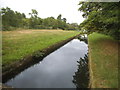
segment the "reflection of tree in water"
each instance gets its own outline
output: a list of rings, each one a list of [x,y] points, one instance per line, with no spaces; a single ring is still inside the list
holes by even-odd
[[[77,72],[75,72],[75,75],[73,77],[73,82],[76,86],[76,88],[87,88],[89,83],[89,76],[88,63],[88,53],[87,55],[86,53],[84,58],[80,58],[80,61],[77,61],[79,65],[78,66]]]
[[[80,41],[84,41],[87,45],[88,43],[87,38],[83,35],[84,36],[79,36],[78,38]]]

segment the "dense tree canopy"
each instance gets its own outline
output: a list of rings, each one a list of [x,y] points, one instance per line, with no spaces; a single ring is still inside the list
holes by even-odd
[[[62,18],[62,17],[61,13],[60,16],[59,14],[56,20],[54,17],[50,17],[43,19],[39,17],[38,18],[38,14],[37,10],[33,9],[31,11],[29,14],[30,16],[30,18],[26,18],[26,15],[23,13],[19,13],[21,12],[14,11],[7,7],[6,8],[2,8],[1,10],[2,14],[2,22],[3,22],[2,24],[3,30],[12,30],[16,28],[21,28],[36,29],[56,29],[71,30],[76,30],[78,29],[78,25],[75,26],[75,28],[73,24],[66,23],[67,21],[67,19],[66,18]]]
[[[113,35],[113,37],[118,39],[118,37],[120,30],[118,27],[120,22],[118,19],[118,16],[120,15],[118,15],[120,11],[119,10],[119,5],[118,7],[119,3],[117,2],[81,2],[78,4],[82,6],[78,9],[83,12],[83,17],[87,19],[85,20],[84,21],[84,22],[80,24],[80,28],[83,29],[87,30],[89,32],[98,32],[111,35],[112,37]]]
[[[24,13],[22,13],[22,14],[16,11],[15,12],[9,8],[8,7],[6,8],[2,8],[1,10],[2,14],[1,12],[2,16],[2,18],[3,30],[6,29],[6,30],[11,28],[14,27],[23,27],[23,19],[27,18],[26,17]]]

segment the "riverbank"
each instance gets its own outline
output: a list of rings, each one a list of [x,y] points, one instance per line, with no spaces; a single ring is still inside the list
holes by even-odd
[[[74,36],[78,35],[80,33],[78,32],[72,31],[54,30],[29,30],[31,31],[25,30],[21,30],[23,31],[11,31],[3,32],[3,81],[4,81],[8,80],[6,79],[12,77],[21,71],[33,64],[37,63],[41,59],[50,53],[66,43],[74,38]],[[10,57],[7,57],[8,56]],[[10,76],[11,75],[13,76]]]
[[[89,51],[89,57],[90,73],[90,87],[93,88],[118,88],[118,42],[116,41],[112,38],[108,36],[96,33],[92,33],[94,34],[89,35],[88,39]]]
[[[79,32],[70,31],[56,30],[22,30],[18,31],[4,31],[2,32],[3,36],[2,45],[4,46],[2,47],[3,49],[2,55],[3,59],[3,63],[2,61],[3,66],[11,63],[15,61],[17,61],[25,56],[26,56],[38,50],[41,50],[50,46],[51,45],[52,45],[62,40],[64,40],[74,36],[78,34]]]

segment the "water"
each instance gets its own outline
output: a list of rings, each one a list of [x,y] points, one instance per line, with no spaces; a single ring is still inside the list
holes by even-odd
[[[15,77],[5,83],[6,85],[11,86],[17,88],[76,88],[75,82],[74,84],[73,82],[74,80],[73,76],[75,76],[75,72],[77,72],[78,68],[78,60],[79,62],[80,58],[84,58],[85,54],[87,54],[88,49],[87,44],[83,41],[78,40],[80,39],[74,39],[68,43],[57,50],[50,54],[46,57],[40,62],[39,63],[32,66],[22,72]]]

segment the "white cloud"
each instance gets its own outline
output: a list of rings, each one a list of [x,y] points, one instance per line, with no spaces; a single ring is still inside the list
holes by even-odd
[[[84,20],[82,17],[82,12],[81,14],[79,10],[78,12],[79,5],[78,7],[78,4],[80,0],[2,0],[1,2],[1,6],[4,7],[6,7],[7,6],[16,11],[22,12],[26,14],[27,16],[30,11],[31,13],[31,9],[36,9],[38,11],[39,15],[39,17],[44,18],[52,16],[56,18],[59,14],[62,14],[62,18],[63,17],[67,18],[67,21],[71,23],[75,22],[80,23]]]

